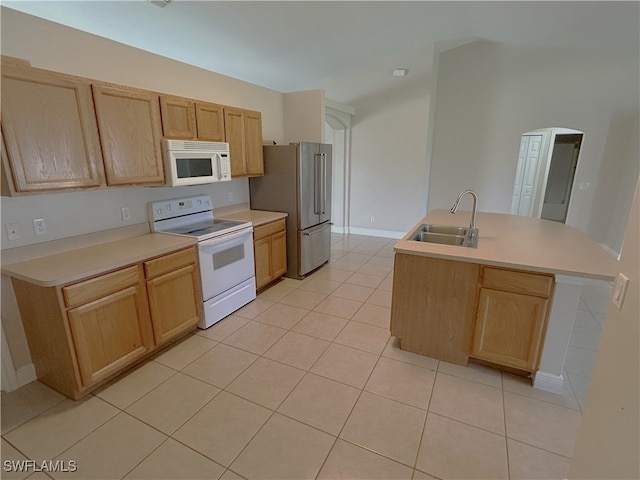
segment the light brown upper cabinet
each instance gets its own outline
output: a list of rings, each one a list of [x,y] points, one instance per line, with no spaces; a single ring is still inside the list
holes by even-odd
[[[203,102],[195,102],[198,139],[206,141],[217,141],[221,142],[225,141],[224,121],[223,108],[221,105]]]
[[[161,148],[162,133],[160,111],[159,96],[152,92],[129,88],[92,84],[93,93],[104,159],[107,185],[163,184],[165,180]]]
[[[11,67],[3,64],[1,89],[2,99],[2,132],[6,147],[6,153],[3,157],[4,168],[3,177],[3,194],[15,194],[66,189],[99,187],[105,184],[102,157],[90,84],[78,78],[30,68]]]
[[[190,140],[216,141],[221,142],[225,140],[223,109],[221,105],[193,100],[185,98],[169,96],[161,96],[160,101],[162,120],[163,135],[168,138]]]
[[[178,97],[160,96],[160,101],[163,135],[168,138],[190,140],[197,138],[194,102],[188,99]]]
[[[231,161],[231,177],[248,176],[259,176],[264,174],[264,167],[262,145],[262,132],[261,113],[252,111],[228,107],[224,107],[225,138],[229,145]]]

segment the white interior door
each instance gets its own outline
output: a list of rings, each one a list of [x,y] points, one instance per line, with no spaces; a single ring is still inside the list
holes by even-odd
[[[543,135],[523,135],[521,139],[516,176],[514,185],[511,210],[511,214],[525,216],[530,216],[532,211],[533,197],[535,189],[535,184],[540,157]]]

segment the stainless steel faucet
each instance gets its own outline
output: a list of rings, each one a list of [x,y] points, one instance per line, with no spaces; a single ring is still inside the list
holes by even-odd
[[[465,194],[471,194],[473,198],[473,202],[472,215],[470,223],[470,228],[476,228],[476,220],[477,206],[478,196],[474,191],[470,190],[466,190],[461,192],[453,205],[450,210],[451,214],[455,214],[456,212],[460,201]]]
[[[478,239],[478,230],[476,226],[476,222],[477,206],[478,196],[474,191],[470,190],[465,190],[459,194],[456,200],[450,210],[452,214],[456,213],[459,203],[464,195],[469,194],[473,197],[473,201],[472,214],[470,222],[470,229],[467,235],[465,242],[468,246],[477,247]]]

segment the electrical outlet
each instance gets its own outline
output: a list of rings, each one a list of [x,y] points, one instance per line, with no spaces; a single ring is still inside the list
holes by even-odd
[[[41,235],[47,233],[47,227],[44,219],[40,218],[42,219],[35,219],[33,220],[33,224],[34,230],[36,235]]]
[[[126,206],[121,208],[121,218],[124,222],[125,221],[130,219],[130,214],[129,207]]]
[[[370,223],[373,223],[371,224],[375,223],[375,218],[376,217],[372,216],[370,218]]]
[[[4,225],[7,233],[8,240],[16,240],[21,238],[21,235],[18,223],[9,223]]]
[[[621,273],[619,273],[615,281],[612,294],[612,298],[611,300],[614,306],[619,310],[621,310],[623,305],[627,290],[629,281],[628,277]]]

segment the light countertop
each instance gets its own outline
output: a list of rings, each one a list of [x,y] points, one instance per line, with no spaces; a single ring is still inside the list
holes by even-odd
[[[21,279],[44,287],[63,285],[103,273],[196,244],[195,238],[157,233],[148,233],[62,252],[9,264],[2,264],[2,274]]]
[[[394,247],[395,252],[418,255],[518,269],[611,281],[617,273],[617,260],[578,229],[557,222],[527,217],[495,213],[477,212],[476,223],[479,233],[477,248],[445,245],[408,240],[410,233],[423,223],[446,225],[468,226],[472,212],[459,211],[455,215],[446,210],[431,210],[427,216],[412,228]]]
[[[279,220],[288,216],[288,214],[283,212],[276,212],[256,210],[243,210],[232,213],[228,213],[216,216],[216,218],[221,218],[230,220],[247,221],[252,222],[254,226],[258,226],[264,224]]]

